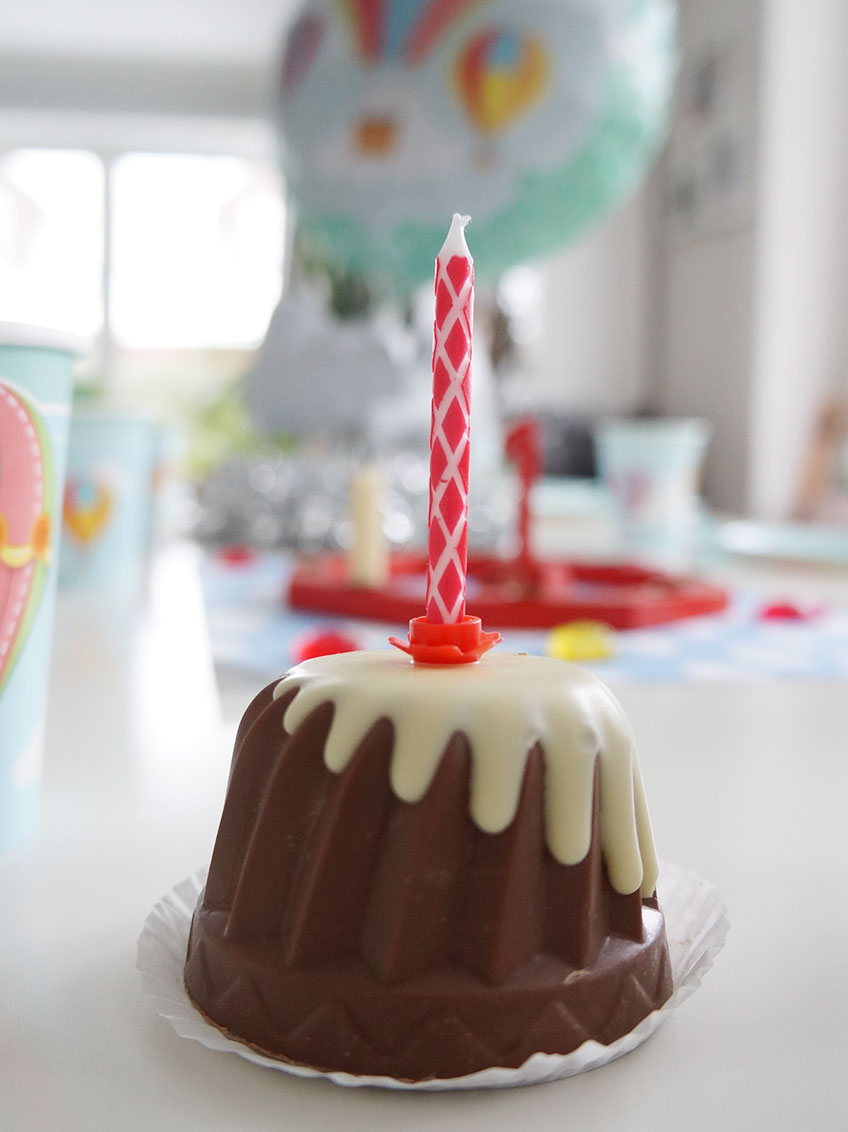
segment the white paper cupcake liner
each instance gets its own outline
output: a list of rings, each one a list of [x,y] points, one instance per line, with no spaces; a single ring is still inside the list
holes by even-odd
[[[635,1049],[654,1032],[667,1015],[695,991],[724,944],[729,925],[718,891],[706,880],[677,864],[662,862],[657,892],[665,917],[675,991],[667,1002],[640,1022],[632,1031],[606,1046],[590,1039],[568,1055],[536,1053],[517,1069],[491,1068],[458,1078],[409,1082],[387,1077],[356,1076],[343,1072],[327,1072],[266,1057],[244,1044],[228,1038],[199,1014],[185,993],[183,972],[191,918],[206,877],[203,869],[178,884],[160,900],[148,916],[139,939],[137,965],[143,976],[145,993],[178,1034],[200,1042],[209,1049],[236,1054],[254,1063],[301,1077],[322,1077],[349,1087],[373,1086],[402,1090],[443,1090],[518,1086],[555,1080],[595,1069]]]

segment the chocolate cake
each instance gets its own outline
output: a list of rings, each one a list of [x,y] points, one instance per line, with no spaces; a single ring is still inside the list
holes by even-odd
[[[491,1066],[518,1067],[535,1052],[567,1054],[588,1039],[610,1044],[666,1000],[672,988],[663,916],[655,896],[657,867],[632,734],[622,709],[604,684],[572,664],[540,657],[492,652],[473,665],[416,665],[396,652],[349,653],[306,661],[257,695],[238,729],[225,805],[205,887],[193,917],[184,976],[188,994],[203,1014],[225,1032],[274,1057],[323,1069],[412,1080],[459,1077]]]

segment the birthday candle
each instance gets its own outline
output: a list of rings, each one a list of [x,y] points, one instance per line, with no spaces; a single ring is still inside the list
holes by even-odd
[[[425,615],[428,622],[453,624],[462,620],[465,614],[470,436],[470,386],[474,289],[474,269],[463,231],[470,218],[454,214],[452,224],[436,262],[432,408],[431,413],[427,588],[425,602]]]
[[[436,262],[432,405],[431,416],[427,586],[424,615],[410,620],[407,642],[392,636],[388,641],[412,657],[415,664],[470,664],[502,640],[498,631],[484,632],[479,618],[465,613],[467,558],[468,492],[470,411],[470,380],[474,285],[474,265],[465,241],[464,229],[470,218],[455,214],[449,232]]]
[[[349,495],[352,538],[348,559],[348,576],[352,585],[379,588],[386,583],[389,573],[388,549],[383,529],[383,506],[384,482],[381,468],[371,463],[359,466],[352,476]]]

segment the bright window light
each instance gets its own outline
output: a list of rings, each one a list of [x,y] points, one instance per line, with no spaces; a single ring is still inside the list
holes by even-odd
[[[99,332],[103,319],[102,283],[104,235],[104,167],[99,157],[89,152],[61,150],[18,150],[0,154],[0,319],[30,323],[69,331],[90,338]]]
[[[110,314],[115,344],[127,348],[250,348],[262,341],[272,311],[281,294],[285,215],[280,180],[275,174],[239,158],[133,153],[116,158],[112,168],[112,224]]]

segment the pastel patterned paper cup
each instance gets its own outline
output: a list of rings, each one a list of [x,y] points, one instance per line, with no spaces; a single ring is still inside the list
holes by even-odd
[[[608,491],[618,548],[622,555],[643,565],[672,570],[689,568],[695,554],[700,510],[699,489],[701,470],[710,435],[709,422],[696,418],[632,418],[606,421],[596,431],[595,440],[599,471]]]
[[[36,828],[40,790],[44,724],[61,524],[61,510],[74,360],[89,350],[85,341],[64,333],[0,321],[0,851],[19,843]]]

